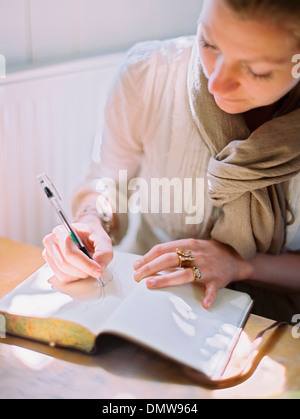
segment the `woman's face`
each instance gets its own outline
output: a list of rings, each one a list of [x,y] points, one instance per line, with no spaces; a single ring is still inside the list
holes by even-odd
[[[198,39],[201,61],[209,81],[209,91],[213,95],[218,106],[227,113],[233,114],[242,113],[257,108],[274,104],[296,86],[299,80],[293,78],[292,71],[294,64],[291,59],[299,50],[295,36],[286,28],[277,26],[267,20],[242,20],[221,0],[205,0],[198,30]]]

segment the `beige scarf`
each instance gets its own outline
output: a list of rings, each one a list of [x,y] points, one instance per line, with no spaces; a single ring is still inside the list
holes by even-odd
[[[285,194],[285,182],[300,172],[300,83],[291,93],[274,119],[266,123],[251,134],[242,115],[230,115],[224,112],[217,106],[213,97],[208,90],[208,82],[200,63],[197,44],[193,49],[189,70],[188,83],[191,111],[201,137],[204,141],[212,154],[208,168],[208,177],[210,198],[215,206],[223,209],[222,214],[215,224],[211,234],[212,238],[230,246],[234,249],[245,259],[252,259],[256,253],[280,254],[284,245],[287,220],[287,204]]]

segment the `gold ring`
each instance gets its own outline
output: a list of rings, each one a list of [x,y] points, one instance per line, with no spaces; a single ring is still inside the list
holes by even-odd
[[[202,279],[202,274],[200,270],[198,269],[200,268],[194,267],[191,269],[193,270],[194,278],[194,282],[196,282]]]
[[[195,257],[192,256],[192,252],[190,250],[184,251],[177,249],[176,252],[179,258],[179,268],[186,268],[190,267],[191,263],[191,262],[195,261]]]

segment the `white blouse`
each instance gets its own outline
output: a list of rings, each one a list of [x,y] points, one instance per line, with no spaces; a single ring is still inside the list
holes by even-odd
[[[123,188],[124,195],[131,200],[127,208],[124,200],[116,204],[124,213],[122,219],[125,234],[126,226],[126,211],[135,212],[138,203],[141,214],[140,226],[134,247],[127,250],[144,253],[157,243],[186,238],[197,238],[208,239],[213,224],[220,210],[213,207],[208,197],[206,175],[210,154],[201,138],[193,120],[190,109],[187,86],[187,71],[195,37],[184,37],[165,41],[152,41],[139,44],[130,50],[125,61],[121,67],[110,92],[105,113],[101,155],[98,162],[93,162],[88,178],[78,189],[74,199],[73,208],[75,212],[80,198],[86,193],[99,189],[99,178],[109,178],[118,183],[121,174],[121,183],[135,179],[130,185],[130,189]],[[286,250],[295,251],[300,250],[300,174],[287,183],[287,197],[296,220],[292,225],[287,227]],[[167,189],[155,197],[158,188],[151,190],[159,182],[164,183],[167,179],[173,182],[174,188],[167,182]],[[191,218],[189,212],[197,205],[196,214]],[[193,179],[193,186],[188,189],[189,182]],[[166,205],[171,200],[171,206]],[[167,208],[161,208],[165,203]],[[130,199],[130,190],[133,195]],[[171,190],[170,200],[168,194]]]

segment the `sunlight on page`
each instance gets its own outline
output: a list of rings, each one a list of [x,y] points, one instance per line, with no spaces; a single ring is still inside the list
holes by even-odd
[[[179,328],[185,335],[190,336],[190,337],[195,336],[196,332],[196,330],[194,326],[185,321],[179,317],[176,313],[172,312],[172,316],[175,322]]]
[[[223,324],[220,328],[218,332],[213,335],[206,338],[203,347],[200,348],[199,351],[203,357],[210,355],[210,362],[212,368],[217,368],[220,362],[220,359],[222,359],[227,348],[232,348],[233,338],[241,332],[241,328],[236,327],[228,324]]]
[[[36,273],[34,280],[26,290],[26,293],[21,293],[13,297],[8,310],[13,314],[26,316],[39,317],[48,317],[62,309],[75,300],[85,301],[86,300],[97,299],[103,294],[102,287],[97,279],[90,278],[69,284],[63,284],[54,276],[49,266],[45,265]]]
[[[48,317],[55,313],[67,304],[72,302],[73,300],[71,297],[57,292],[51,295],[45,294],[25,295],[17,295],[12,299],[11,304],[9,308],[9,312],[13,314],[31,317]]]
[[[193,309],[189,303],[183,298],[176,295],[169,295],[168,298],[172,305],[171,315],[179,331],[189,338],[192,338],[195,349],[201,359],[206,363],[208,368],[212,371],[219,368],[219,367],[223,362],[224,358],[229,351],[233,350],[233,344],[236,340],[242,331],[241,327],[223,322],[223,324],[218,321],[219,325],[217,329],[213,325],[217,322],[211,317],[210,316],[211,328],[206,331],[206,337],[200,341],[197,340],[197,335],[199,335],[199,328],[204,330],[207,321],[213,310],[208,311],[203,308],[199,300],[199,305],[197,306],[197,310]],[[242,304],[242,300],[238,296],[232,301],[233,305],[238,307]],[[202,289],[199,295],[203,294]],[[201,319],[203,319],[203,323],[202,325]]]
[[[37,316],[44,317],[50,316],[64,306],[73,300],[70,296],[57,292],[53,293],[51,285],[47,279],[50,279],[54,274],[50,267],[47,264],[43,266],[36,272],[25,291],[16,295],[11,299],[8,311],[16,315],[29,316],[33,317]]]
[[[112,280],[112,276],[108,271],[103,277],[102,282],[94,278],[89,278],[73,282],[68,284],[64,284],[55,277],[53,272],[50,267],[46,264],[39,269],[28,282],[26,289],[19,292],[12,296],[11,300],[7,309],[11,314],[32,317],[50,317],[66,309],[70,308],[75,301],[87,304],[94,301],[99,302],[100,299],[105,297],[105,288]]]
[[[188,304],[181,298],[176,296],[170,296],[169,299],[174,305],[174,308],[177,310],[178,314],[176,312],[172,312],[172,316],[175,322],[181,331],[188,336],[194,336],[196,333],[196,327],[191,324],[187,321],[192,321],[197,319],[197,315],[193,311],[192,307]],[[182,317],[178,316],[179,313]]]
[[[192,308],[184,299],[174,295],[173,295],[169,297],[169,300],[173,303],[175,308],[181,316],[185,318],[187,320],[196,320],[197,316],[194,312]]]

